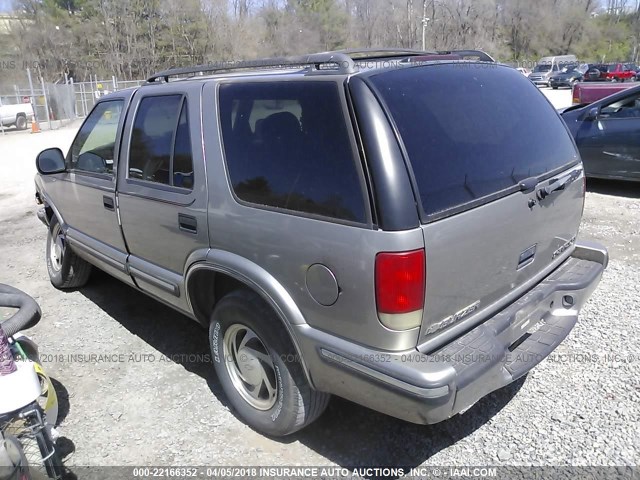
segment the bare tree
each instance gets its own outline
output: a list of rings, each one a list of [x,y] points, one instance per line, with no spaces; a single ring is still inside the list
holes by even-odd
[[[10,38],[20,60],[36,66],[43,75],[52,79],[60,77],[63,72],[72,72],[77,80],[86,79],[89,74],[116,75],[121,78],[139,78],[165,67],[213,61],[330,50],[348,47],[394,47],[421,48],[424,36],[427,49],[482,48],[505,61],[532,60],[548,54],[576,53],[586,58],[637,60],[640,41],[640,0],[423,0],[127,0],[17,0],[16,11],[20,20],[13,24]]]

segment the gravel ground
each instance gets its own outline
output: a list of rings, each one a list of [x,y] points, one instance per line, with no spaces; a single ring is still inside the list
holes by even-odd
[[[334,398],[325,414],[314,425],[284,440],[271,440],[246,427],[229,412],[211,366],[202,360],[208,353],[206,332],[191,321],[102,273],[95,274],[87,287],[74,292],[58,292],[48,281],[44,257],[46,231],[35,216],[33,180],[35,153],[48,146],[68,148],[76,129],[71,128],[34,135],[14,131],[0,137],[0,255],[1,281],[24,290],[36,298],[44,311],[43,321],[28,333],[39,343],[47,371],[56,379],[61,400],[60,445],[66,456],[65,463],[71,472],[83,465],[406,465],[637,465],[640,459],[640,333],[640,185],[590,181],[581,236],[603,242],[610,250],[612,262],[569,338],[524,380],[487,396],[465,414],[434,426],[415,426]],[[568,91],[545,91],[557,108],[571,103]],[[122,354],[118,361],[91,360],[90,354]]]

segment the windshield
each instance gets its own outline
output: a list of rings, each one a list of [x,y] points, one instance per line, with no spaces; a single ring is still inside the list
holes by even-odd
[[[534,68],[534,72],[547,72],[551,70],[551,64],[541,64],[543,65],[538,65]]]
[[[575,71],[576,71],[577,67],[575,66],[566,66],[568,67],[564,67],[561,71],[563,73],[571,73]]]
[[[572,141],[560,117],[533,84],[514,70],[503,67],[481,68],[479,64],[473,64],[466,68],[453,64],[398,69],[377,73],[371,77],[371,81],[394,121],[407,153],[414,175],[424,212],[428,216],[441,213],[510,188],[529,177],[544,175],[577,161],[578,157]]]

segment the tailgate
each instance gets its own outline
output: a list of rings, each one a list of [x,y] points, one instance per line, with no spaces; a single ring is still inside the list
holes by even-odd
[[[564,123],[540,91],[516,71],[507,67],[482,65],[439,64],[381,73],[372,77],[371,83],[393,120],[408,160],[418,200],[426,253],[426,291],[422,325],[418,343],[422,344],[448,330],[459,330],[481,321],[532,287],[562,262],[572,252],[580,223],[584,201],[584,174],[575,145]]]
[[[581,167],[572,167],[566,174],[570,181],[563,190],[558,190],[543,200],[537,200],[536,191],[549,185],[549,181],[544,182],[529,194],[518,192],[460,214],[423,226],[427,261],[426,297],[422,328],[419,343],[423,343],[441,332],[462,322],[467,328],[490,316],[534,286],[565,260],[573,250],[582,215],[583,195],[583,173]],[[530,208],[530,201],[535,199],[537,204]]]
[[[634,85],[630,83],[610,84],[612,83],[596,83],[582,82],[574,85],[572,104],[589,104],[614,94],[632,87]]]

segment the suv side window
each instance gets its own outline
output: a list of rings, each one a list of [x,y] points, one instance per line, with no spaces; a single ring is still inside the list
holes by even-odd
[[[359,176],[337,85],[332,82],[278,82],[274,83],[224,84],[219,88],[220,111],[225,157],[233,190],[240,200],[256,204],[362,223],[367,221],[362,183]]]
[[[128,177],[132,179],[136,179],[189,189],[193,189],[193,165],[187,104],[182,95],[167,95],[142,98],[134,122],[131,140]]]
[[[112,174],[115,154],[114,150],[118,126],[124,103],[121,99],[112,101],[106,101],[98,103],[82,126],[71,147],[67,160],[67,166],[68,170],[103,174]]]

